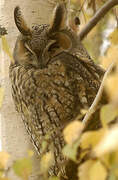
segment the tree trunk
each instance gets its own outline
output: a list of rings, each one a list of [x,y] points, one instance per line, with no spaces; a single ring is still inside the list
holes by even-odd
[[[1,54],[0,52],[0,83],[4,89],[5,94],[1,110],[1,123],[0,121],[1,127],[1,133],[2,149],[7,152],[11,155],[9,163],[9,167],[11,165],[13,161],[18,159],[22,157],[26,157],[27,156],[27,152],[29,149],[33,149],[29,136],[28,136],[23,123],[21,119],[17,113],[16,113],[11,94],[10,83],[9,79],[8,72],[10,61],[9,57],[5,54],[4,55],[3,50]],[[52,10],[55,5],[56,1],[52,4],[49,3],[48,0],[34,0],[36,1],[31,0],[27,1],[21,0],[22,1],[14,0],[10,0],[12,1],[6,0],[1,0],[0,3],[0,25],[4,26],[8,30],[8,34],[6,37],[8,41],[11,51],[13,51],[13,49],[16,39],[18,32],[14,22],[13,12],[16,5],[20,6],[26,20],[30,26],[34,25],[35,23],[40,24],[49,23],[49,18],[51,18]],[[38,164],[37,155],[35,154],[33,158],[33,172],[30,178],[30,179],[35,180],[37,179],[37,174],[39,169],[37,165]],[[8,177],[12,179],[13,180],[18,180],[19,178],[15,176],[13,172],[11,170],[8,174]]]

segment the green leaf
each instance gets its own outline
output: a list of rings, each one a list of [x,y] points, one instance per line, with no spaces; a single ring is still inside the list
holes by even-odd
[[[14,171],[16,174],[17,175],[23,179],[24,180],[28,180],[28,178],[32,171],[32,164],[31,159],[27,158],[23,158],[25,159],[18,160],[14,163],[13,167]]]
[[[117,180],[118,176],[117,178],[115,174],[111,173],[108,178],[108,180]]]
[[[101,108],[100,117],[103,127],[104,127],[109,123],[115,119],[115,118],[118,114],[118,108],[117,108],[110,104],[106,104],[108,105],[105,105]]]
[[[71,145],[67,144],[64,146],[63,150],[63,154],[70,159],[74,161],[76,161],[77,153],[80,142],[78,140],[77,142]]]

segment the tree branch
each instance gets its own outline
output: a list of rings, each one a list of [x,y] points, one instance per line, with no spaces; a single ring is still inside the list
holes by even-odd
[[[79,34],[78,36],[80,40],[83,40],[86,35],[87,37],[87,35],[91,30],[91,29],[95,27],[96,24],[105,16],[108,11],[116,5],[118,5],[118,0],[107,0],[109,1],[105,3],[96,13],[93,17],[85,26]]]
[[[104,75],[103,79],[97,94],[92,104],[87,113],[82,121],[83,123],[83,130],[85,130],[89,123],[89,121],[92,119],[90,119],[92,115],[96,110],[96,108],[101,98],[104,87],[106,80],[112,69],[115,64],[115,61],[113,61],[109,66],[107,70]]]

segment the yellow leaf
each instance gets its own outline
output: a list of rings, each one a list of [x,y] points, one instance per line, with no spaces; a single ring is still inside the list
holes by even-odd
[[[66,142],[70,145],[72,145],[78,138],[80,133],[81,133],[83,126],[82,122],[80,122],[76,120],[72,122],[65,128],[63,134],[64,132],[64,138]]]
[[[8,160],[10,156],[8,153],[4,152],[0,152],[0,168],[3,169],[6,167]]]
[[[86,132],[84,133],[81,138],[81,148],[84,149],[91,147],[91,148],[95,146],[96,144],[97,146],[98,141],[99,143],[102,138],[105,132],[104,129],[99,129],[101,130]]]
[[[89,170],[94,163],[94,161],[93,160],[89,160],[87,161],[80,166],[79,168],[78,175],[80,180],[91,180],[89,176]]]
[[[94,162],[90,168],[89,173],[90,180],[106,180],[107,174],[105,167],[100,163],[102,162],[97,161],[95,162]]]
[[[40,172],[42,173],[46,173],[47,172],[49,168],[52,164],[54,158],[52,153],[50,152],[48,152],[42,156],[40,164]]]
[[[110,40],[112,44],[117,45],[118,45],[118,28],[116,28],[109,36],[109,40]]]
[[[107,153],[112,152],[116,150],[117,150],[118,146],[118,125],[116,125],[110,129],[105,131],[106,132],[103,137],[101,141],[102,142],[99,142],[95,148],[94,147],[93,153],[95,153],[95,156],[99,157]]]
[[[0,108],[2,105],[4,94],[4,88],[1,87],[0,90]]]
[[[5,37],[6,36],[3,36],[1,37],[2,41],[2,45],[3,49],[9,57],[10,58],[12,63],[14,62],[13,56],[12,55],[7,41]]]
[[[118,108],[115,107],[111,104],[106,104],[108,105],[104,105],[101,109],[100,114],[100,118],[103,126],[106,126],[109,122],[113,121],[118,114]]]
[[[105,88],[107,93],[108,93],[110,100],[115,100],[113,101],[117,100],[118,94],[118,73],[114,74],[116,75],[111,75],[106,81]]]
[[[99,61],[100,61],[102,66],[106,69],[107,69],[110,64],[114,61],[118,62],[118,46],[112,45],[112,47],[111,45],[107,51],[107,54],[104,56],[100,57]]]
[[[99,161],[95,160],[87,160],[86,162],[82,164],[79,168],[79,172],[78,170],[79,174],[78,173],[80,180],[105,180],[106,176],[107,178],[107,173],[105,168],[104,167]]]

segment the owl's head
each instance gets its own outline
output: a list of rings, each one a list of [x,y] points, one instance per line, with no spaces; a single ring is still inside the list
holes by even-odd
[[[15,23],[17,27],[20,32],[20,34],[17,39],[14,51],[14,59],[16,64],[25,65],[31,65],[40,68],[45,68],[53,57],[57,55],[63,51],[70,51],[76,44],[75,42],[77,41],[76,34],[71,29],[67,27],[67,10],[64,3],[62,3],[57,5],[54,11],[52,19],[52,23],[48,25],[46,24],[34,26],[31,30],[27,25],[22,15],[19,7],[17,6],[14,11],[14,15]]]

